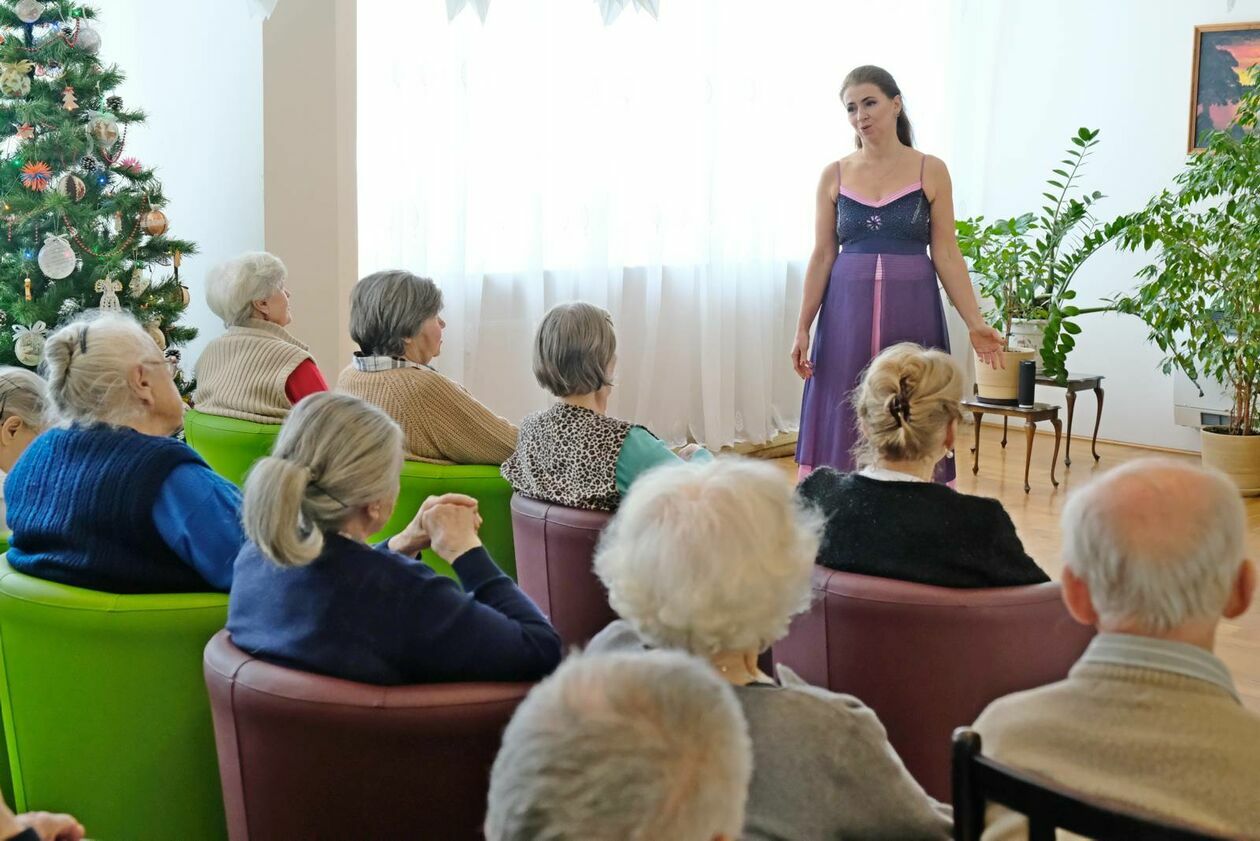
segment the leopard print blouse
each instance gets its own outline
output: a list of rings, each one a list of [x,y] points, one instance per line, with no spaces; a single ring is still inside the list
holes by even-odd
[[[626,437],[636,425],[559,401],[547,410],[528,415],[520,425],[516,450],[500,470],[515,492],[525,496],[574,508],[605,511],[615,511],[620,501],[615,478],[617,462]]]

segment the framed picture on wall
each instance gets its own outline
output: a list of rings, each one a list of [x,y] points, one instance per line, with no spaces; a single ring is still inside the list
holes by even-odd
[[[1195,27],[1188,143],[1188,151],[1202,150],[1211,131],[1226,129],[1234,119],[1238,104],[1244,91],[1260,82],[1260,78],[1253,78],[1249,68],[1260,64],[1260,22],[1203,25]]]

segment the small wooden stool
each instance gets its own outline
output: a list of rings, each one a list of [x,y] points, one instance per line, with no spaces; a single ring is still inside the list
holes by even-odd
[[[1026,494],[1030,492],[1029,476],[1032,450],[1035,433],[1036,423],[1040,421],[1049,421],[1055,430],[1055,444],[1050,473],[1053,486],[1058,487],[1059,483],[1055,476],[1061,438],[1062,424],[1059,418],[1059,407],[1041,403],[1034,404],[1032,408],[991,404],[972,399],[961,402],[963,409],[972,413],[975,425],[975,444],[972,449],[974,456],[973,475],[978,474],[979,466],[980,423],[985,413],[996,414],[1004,416],[1004,427],[1009,418],[1024,418],[1026,425],[1026,446],[1024,488]],[[1003,446],[1007,443],[1004,429]]]
[[[1039,385],[1066,389],[1067,419],[1067,438],[1065,448],[1065,466],[1070,467],[1072,462],[1070,456],[1074,411],[1077,391],[1093,390],[1096,396],[1097,409],[1096,418],[1091,444],[1092,454],[1095,461],[1101,460],[1096,447],[1104,399],[1104,390],[1102,386],[1103,375],[1068,373],[1066,383],[1060,383],[1052,377],[1038,375],[1034,380]]]

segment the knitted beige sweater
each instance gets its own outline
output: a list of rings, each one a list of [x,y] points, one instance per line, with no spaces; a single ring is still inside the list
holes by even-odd
[[[1059,683],[1007,696],[988,706],[974,726],[982,738],[983,753],[1009,765],[1040,774],[1074,790],[1184,822],[1230,838],[1260,838],[1260,716],[1248,710],[1219,685],[1167,671],[1101,663],[1080,663]],[[990,807],[985,841],[1026,839],[1025,819],[999,807]]]
[[[518,430],[509,421],[497,416],[456,383],[437,372],[428,369],[400,368],[375,372],[362,372],[349,365],[339,376],[337,390],[360,398],[381,408],[399,424],[403,431],[407,458],[411,460],[440,463],[501,465],[515,450]]]
[[[308,348],[280,326],[257,319],[250,319],[243,325],[234,326],[208,344],[197,361],[195,369],[197,386],[193,399],[197,409],[207,414],[236,418],[262,423],[279,424],[286,418],[291,406],[285,388],[288,378],[303,361],[313,358]]]

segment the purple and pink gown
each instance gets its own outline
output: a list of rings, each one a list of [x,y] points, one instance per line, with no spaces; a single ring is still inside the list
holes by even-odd
[[[856,416],[849,399],[869,362],[884,348],[907,341],[948,352],[948,335],[935,269],[926,251],[931,240],[930,204],[922,188],[922,163],[918,181],[874,204],[840,185],[836,201],[836,230],[839,249],[821,305],[812,350],[813,374],[805,383],[796,456],[802,475],[824,464],[846,473],[854,469],[853,448],[858,439]],[[936,482],[949,483],[955,479],[954,460],[942,459],[935,472]],[[838,185],[841,170],[836,164]]]

